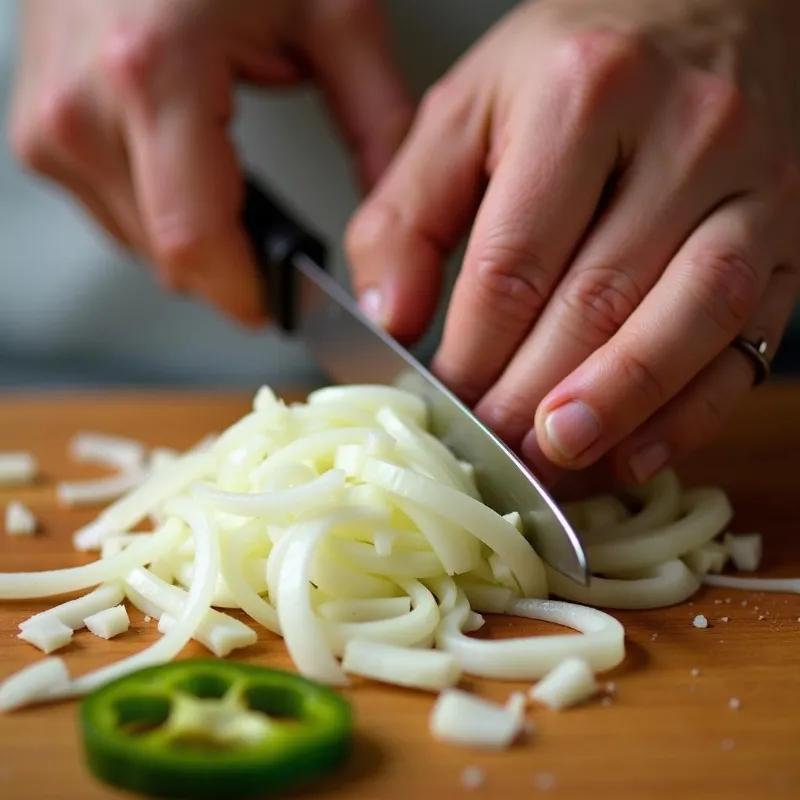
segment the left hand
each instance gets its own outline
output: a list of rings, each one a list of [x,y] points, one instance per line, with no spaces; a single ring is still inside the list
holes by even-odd
[[[428,94],[411,134],[393,165],[354,219],[348,237],[356,284],[366,305],[397,338],[412,340],[425,329],[436,305],[443,262],[478,211],[434,366],[435,372],[550,483],[559,469],[584,469],[608,454],[619,478],[639,483],[697,447],[716,431],[753,384],[753,363],[730,344],[736,337],[765,338],[774,354],[800,288],[800,94],[789,77],[800,72],[800,7],[792,0],[681,0],[542,0],[521,6],[495,28]]]

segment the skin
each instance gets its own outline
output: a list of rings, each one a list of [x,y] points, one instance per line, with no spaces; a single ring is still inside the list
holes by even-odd
[[[735,336],[764,337],[775,352],[798,294],[798,165],[800,97],[788,77],[797,71],[800,48],[800,8],[789,0],[684,0],[668,3],[644,0],[545,0],[522,5],[490,32],[431,90],[399,155],[352,222],[347,243],[365,307],[403,340],[413,340],[425,327],[437,301],[443,260],[475,218],[433,369],[551,485],[568,470],[585,470],[593,465],[630,483],[641,482],[695,449],[716,432],[753,385],[753,362],[730,345]]]
[[[736,336],[765,337],[774,353],[799,292],[800,96],[789,78],[800,66],[800,6],[793,0],[548,0],[521,4],[475,45],[426,96],[406,138],[413,110],[388,50],[380,17],[373,2],[221,0],[28,0],[10,137],[20,160],[71,190],[112,235],[148,256],[165,285],[194,292],[245,323],[260,319],[249,252],[238,222],[242,176],[226,131],[235,81],[282,87],[310,77],[320,86],[351,147],[367,198],[350,225],[347,244],[362,307],[407,344],[424,332],[438,302],[444,260],[467,233],[467,250],[433,369],[551,485],[568,473],[595,467],[636,483],[694,450],[717,431],[752,386],[753,363],[729,345]]]
[[[373,3],[356,0],[135,0],[27,0],[23,3],[22,44],[9,132],[12,146],[21,162],[71,191],[111,236],[145,256],[166,288],[196,294],[244,324],[263,323],[262,298],[247,241],[239,223],[243,192],[239,160],[227,130],[233,114],[233,92],[238,82],[279,89],[311,79],[320,88],[353,153],[354,167],[365,191],[371,187],[394,154],[410,124],[414,108],[390,53],[382,20]]]

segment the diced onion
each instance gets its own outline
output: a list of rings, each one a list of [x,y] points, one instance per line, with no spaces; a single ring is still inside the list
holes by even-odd
[[[11,711],[41,701],[68,690],[70,683],[70,676],[65,662],[62,658],[52,657],[34,663],[20,670],[0,684],[0,713]]]
[[[34,625],[45,619],[54,618],[74,631],[84,627],[84,619],[120,604],[125,596],[121,583],[116,581],[103,585],[83,596],[34,615],[19,625],[20,630],[24,630],[28,627]]]
[[[0,452],[0,486],[19,486],[32,483],[36,478],[38,467],[36,459],[30,452]]]
[[[85,627],[92,633],[101,638],[110,639],[128,630],[130,622],[127,612],[124,605],[118,605],[111,608],[105,609],[87,617],[84,621]]]
[[[344,650],[342,668],[347,672],[376,680],[407,687],[436,691],[455,685],[460,678],[460,668],[455,658],[450,654],[435,650],[425,650],[395,646],[373,641],[355,639],[348,642]]]
[[[139,470],[144,466],[146,451],[144,446],[141,442],[128,438],[87,431],[77,433],[71,440],[68,447],[69,455],[75,460],[81,462],[91,462],[125,471],[130,470]]]
[[[553,709],[564,709],[584,702],[596,694],[598,687],[593,671],[589,664],[583,659],[575,657],[570,657],[561,662],[538,682],[530,691],[530,697],[535,701]]]
[[[37,522],[36,518],[30,509],[21,502],[16,500],[11,500],[6,508],[5,515],[5,531],[8,536],[28,536],[34,534],[37,529]]]
[[[73,630],[54,616],[45,616],[23,628],[18,635],[19,638],[33,645],[47,654],[64,647],[72,641]]]
[[[737,570],[741,571],[752,572],[756,571],[760,564],[762,556],[762,537],[758,534],[742,534],[738,535],[726,534],[724,538],[724,542],[730,553],[731,558]]]
[[[447,689],[438,696],[430,717],[430,731],[434,738],[449,743],[472,748],[503,749],[508,748],[520,734],[523,728],[518,715],[513,709],[509,709],[458,689]]]

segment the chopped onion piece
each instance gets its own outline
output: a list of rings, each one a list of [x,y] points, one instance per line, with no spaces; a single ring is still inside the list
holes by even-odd
[[[87,550],[98,549],[103,539],[109,535],[128,532],[167,500],[179,494],[197,481],[209,476],[213,470],[215,461],[208,452],[189,452],[181,457],[178,463],[151,474],[147,480],[104,510],[97,519],[74,534],[73,539],[74,546],[79,550]]]
[[[644,576],[631,580],[611,579],[593,576],[589,586],[580,585],[547,566],[548,583],[551,593],[567,600],[584,604],[617,609],[650,609],[673,605],[684,601],[696,593],[700,586],[700,580],[680,559],[672,559],[652,568]]]
[[[324,619],[342,622],[366,622],[394,618],[411,612],[411,597],[406,597],[335,599],[321,603],[317,610],[319,615]]]
[[[514,711],[458,689],[445,689],[439,696],[433,708],[430,719],[430,731],[434,738],[453,744],[475,748],[502,749],[508,748],[520,734],[523,728],[518,715]]]
[[[79,590],[117,579],[131,569],[157,559],[174,548],[176,544],[184,535],[184,527],[177,518],[172,518],[150,538],[130,545],[127,549],[117,555],[81,566],[57,570],[23,573],[0,573],[0,598],[11,599],[24,599],[57,595]]]
[[[193,637],[209,608],[215,585],[215,581],[219,566],[219,544],[217,532],[207,514],[194,503],[186,500],[174,500],[169,503],[169,512],[185,520],[191,527],[196,540],[196,572],[198,576],[189,593],[181,616],[176,625],[156,643],[128,658],[82,676],[74,681],[71,690],[74,694],[82,694],[93,691],[111,681],[142,668],[168,661],[175,657]],[[120,558],[128,554],[136,545],[132,545]]]
[[[143,568],[138,568],[130,572],[126,577],[126,591],[129,597],[143,612],[162,621],[165,613],[174,620],[183,614],[188,598],[188,593],[178,587],[170,585],[160,579],[151,572]],[[243,622],[211,608],[206,614],[192,637],[200,642],[218,657],[226,657],[234,649],[250,646],[257,641],[257,633]]]
[[[65,662],[62,658],[52,657],[36,662],[18,671],[0,684],[0,713],[8,712],[38,702],[50,699],[51,695],[65,692],[70,684],[70,676]]]
[[[427,410],[424,400],[409,392],[389,386],[367,385],[352,385],[327,387],[311,392],[308,396],[307,401],[309,405],[329,403],[344,403],[374,414],[387,407],[404,416],[423,428],[427,427]]]
[[[591,667],[584,659],[577,657],[570,657],[561,662],[539,681],[529,692],[531,699],[550,708],[559,710],[582,703],[594,696],[598,690],[598,685]]]
[[[596,672],[610,669],[621,663],[624,657],[624,629],[616,619],[598,610],[565,602],[533,599],[516,599],[509,602],[506,613],[546,621],[576,629],[584,635],[562,634],[484,641],[464,636],[462,630],[469,614],[469,605],[463,593],[459,590],[460,597],[454,609],[445,617],[436,634],[436,646],[455,655],[465,673],[484,677],[515,680],[540,678],[567,657],[576,656],[584,658]]]
[[[761,563],[763,549],[761,534],[726,534],[724,538],[725,545],[729,550],[731,559],[738,571],[755,572]]]
[[[684,555],[682,559],[693,572],[699,575],[704,575],[710,572],[719,573],[724,569],[730,555],[729,548],[718,542],[710,541]]]
[[[141,442],[125,437],[109,435],[97,432],[78,432],[71,440],[69,444],[69,454],[75,461],[96,463],[124,471],[139,470],[145,465],[145,447]]]
[[[505,613],[506,608],[514,593],[507,586],[498,586],[473,580],[462,579],[457,581],[458,585],[463,591],[467,598],[471,607],[479,612],[500,614]]]
[[[704,629],[708,628],[708,620],[704,615],[700,614],[695,616],[693,620],[693,627],[700,629]]]
[[[453,523],[465,529],[497,553],[510,566],[524,593],[529,596],[541,596],[547,593],[543,565],[536,553],[521,533],[494,511],[473,498],[447,486],[441,485],[412,471],[384,461],[368,458],[365,462],[362,476],[363,480],[438,513]]]
[[[133,469],[101,479],[58,483],[56,490],[58,500],[63,504],[69,506],[87,506],[103,504],[119,498],[142,484],[149,475],[144,469]]]
[[[84,624],[89,631],[97,636],[105,639],[109,639],[121,634],[128,630],[130,622],[127,612],[124,605],[117,605],[89,616],[84,620]]]
[[[0,452],[0,486],[18,486],[32,483],[36,478],[38,467],[36,459],[30,452]]]
[[[714,587],[747,590],[761,592],[794,593],[800,594],[800,578],[757,578],[739,577],[724,575],[707,575],[703,577],[703,584]]]
[[[121,603],[124,597],[124,591],[120,582],[114,581],[103,585],[83,596],[34,615],[19,625],[20,630],[24,630],[30,626],[39,624],[42,620],[54,618],[75,631],[83,628],[85,618],[113,607]]]
[[[47,654],[64,647],[70,643],[73,635],[73,629],[64,624],[55,616],[48,617],[44,616],[34,623],[28,625],[18,634],[19,638],[35,646]]]
[[[313,509],[322,508],[336,501],[344,486],[345,476],[342,471],[332,470],[305,484],[281,491],[253,494],[239,494],[224,492],[213,487],[201,484],[194,488],[193,493],[204,501],[215,511],[247,517],[257,517],[275,521],[281,521],[294,514],[301,508],[306,513]]]
[[[734,514],[727,496],[720,490],[711,488],[689,489],[683,496],[681,506],[685,515],[676,521],[659,528],[625,538],[617,539],[599,544],[587,544],[586,554],[593,572],[622,571],[652,567],[681,556],[712,539],[724,530]]]
[[[5,531],[8,536],[28,536],[34,534],[37,529],[37,522],[36,518],[29,508],[21,502],[17,500],[11,500],[6,508],[5,515]]]
[[[423,650],[386,644],[373,641],[356,639],[348,642],[344,650],[342,668],[347,672],[390,684],[432,691],[437,691],[454,685],[458,682],[460,675],[459,665],[452,655],[436,650]]]

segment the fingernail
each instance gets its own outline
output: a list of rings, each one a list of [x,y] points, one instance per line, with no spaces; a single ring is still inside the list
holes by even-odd
[[[543,429],[553,448],[567,461],[571,461],[577,458],[598,440],[601,434],[601,427],[598,419],[589,407],[581,401],[571,401],[547,413],[544,420]]]
[[[369,288],[360,297],[359,305],[362,312],[371,320],[377,324],[383,326],[383,299],[380,290],[376,288]]]
[[[641,484],[647,481],[668,464],[670,456],[669,448],[664,443],[657,443],[642,447],[629,459],[628,466],[636,481]]]

